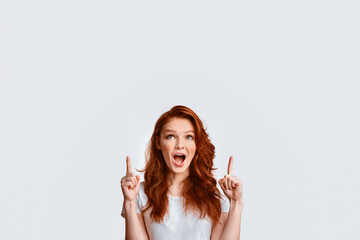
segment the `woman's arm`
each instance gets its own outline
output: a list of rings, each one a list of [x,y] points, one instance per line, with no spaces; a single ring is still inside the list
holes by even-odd
[[[219,240],[227,221],[228,215],[228,213],[226,212],[222,212],[219,221],[220,222],[213,226],[211,233],[211,240]]]
[[[244,203],[242,196],[242,183],[240,179],[236,176],[231,174],[232,170],[233,158],[232,155],[229,160],[228,170],[228,174],[223,178],[218,181],[224,193],[228,198],[230,202],[230,206],[228,215],[227,219],[223,225],[223,228],[219,239],[228,240],[239,240],[240,238],[241,217]]]
[[[125,239],[128,240],[136,239],[137,240],[148,240],[148,238],[144,221],[142,214],[138,214],[136,211],[136,205],[135,201],[131,202],[124,200],[125,218],[125,223],[126,227],[125,232]]]
[[[238,240],[240,238],[241,218],[243,206],[243,203],[236,203],[232,202],[234,203],[230,203],[230,207],[229,212],[230,213],[222,212],[219,223],[214,226],[212,230],[211,236],[211,240],[230,239],[236,239]]]
[[[235,202],[230,202],[230,207],[228,217],[225,225],[220,238],[222,240],[230,240],[234,239],[239,240],[240,238],[241,218],[243,206],[243,203]]]
[[[127,164],[127,168],[126,175],[121,180],[121,186],[124,197],[123,208],[124,206],[125,214],[126,236],[126,240],[148,240],[148,238],[144,222],[142,215],[136,212],[136,198],[139,192],[140,188],[140,176],[134,174],[131,169],[131,165],[130,158],[127,156],[126,160]]]

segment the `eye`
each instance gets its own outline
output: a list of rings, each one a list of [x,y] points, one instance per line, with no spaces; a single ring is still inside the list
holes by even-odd
[[[190,140],[193,140],[194,139],[192,135],[188,135],[186,138]]]
[[[166,139],[173,139],[174,137],[175,136],[170,134],[166,136]]]

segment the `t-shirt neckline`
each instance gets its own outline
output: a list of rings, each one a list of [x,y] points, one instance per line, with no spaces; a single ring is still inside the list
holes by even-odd
[[[184,197],[181,196],[176,196],[168,195],[170,199],[180,199]]]

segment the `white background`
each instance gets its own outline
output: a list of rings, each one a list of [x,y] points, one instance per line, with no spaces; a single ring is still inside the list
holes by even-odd
[[[121,217],[122,196],[118,182],[125,173],[125,156],[130,154],[134,168],[142,169],[145,163],[144,151],[158,117],[176,104],[183,104],[193,109],[204,122],[216,149],[217,178],[224,176],[229,156],[235,155],[234,172],[243,180],[245,201],[240,239],[315,240],[360,239],[360,105],[360,4],[358,0],[246,1],[77,1],[15,1],[5,0],[0,3],[0,232],[0,239],[8,240],[19,239],[124,239],[124,221]]]

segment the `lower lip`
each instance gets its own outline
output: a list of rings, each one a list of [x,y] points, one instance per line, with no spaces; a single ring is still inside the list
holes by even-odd
[[[178,167],[182,167],[185,163],[185,159],[186,160],[185,158],[183,162],[182,160],[182,164],[181,162],[180,164],[173,159],[174,164]]]

